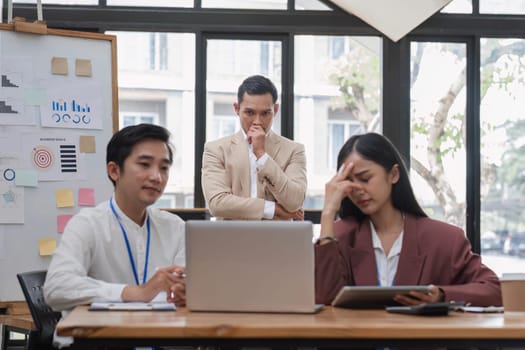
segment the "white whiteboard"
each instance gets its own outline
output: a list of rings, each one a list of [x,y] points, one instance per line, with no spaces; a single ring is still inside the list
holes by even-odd
[[[59,243],[61,236],[58,225],[58,218],[76,213],[85,206],[91,206],[91,198],[95,204],[109,198],[113,189],[105,171],[105,148],[116,126],[118,108],[116,74],[116,37],[108,35],[49,29],[47,35],[32,34],[13,31],[13,25],[0,25],[0,300],[24,300],[16,277],[16,273],[47,268],[51,259],[51,255],[41,255],[41,248],[45,248],[43,241]],[[57,190],[66,195],[57,200]],[[67,204],[70,193],[73,199],[73,204]],[[79,188],[83,195],[79,197]]]

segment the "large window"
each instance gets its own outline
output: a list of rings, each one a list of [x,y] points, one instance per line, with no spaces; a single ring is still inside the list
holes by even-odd
[[[525,0],[480,0],[479,4],[480,8],[480,13],[501,14],[525,14]]]
[[[276,86],[279,93],[281,89],[281,75],[282,65],[281,61],[282,49],[281,41],[255,40],[207,39],[207,72],[206,76],[207,96],[207,120],[206,124],[207,140],[211,140],[232,134],[239,130],[240,126],[232,104],[237,101],[237,88],[247,76],[258,74],[262,74],[270,78]],[[275,132],[280,133],[280,113],[275,118],[272,128]]]
[[[523,271],[524,224],[522,219],[524,134],[522,106],[525,27],[516,24],[525,23],[525,0],[454,0],[430,19],[425,21],[398,42],[383,38],[377,30],[325,0],[106,0],[44,0],[44,18],[49,27],[112,33],[117,34],[119,99],[121,125],[152,121],[167,126],[173,135],[176,157],[162,205],[181,207],[205,206],[200,184],[202,150],[205,141],[229,134],[240,127],[232,107],[239,83],[248,75],[257,73],[269,76],[278,86],[282,107],[273,130],[306,145],[308,188],[304,208],[322,209],[325,182],[335,173],[335,156],[341,144],[355,132],[376,131],[385,134],[396,144],[410,164],[412,180],[418,197],[430,216],[464,227],[474,249],[482,252],[485,261],[499,273]],[[35,16],[34,1],[15,0],[15,15],[31,19]]]
[[[480,72],[481,76],[481,110],[480,117],[481,139],[481,170],[480,174],[481,186],[481,251],[484,255],[488,264],[499,272],[525,272],[525,220],[523,216],[525,205],[524,199],[525,191],[525,104],[522,97],[525,93],[525,72],[523,68],[525,49],[525,40],[508,38],[503,39],[483,38],[481,42]]]
[[[194,191],[194,146],[195,142],[194,91],[195,82],[194,34],[187,34],[148,32],[108,32],[117,36],[118,47],[120,127],[141,123],[153,123],[162,125],[168,128],[172,134],[172,142],[175,150],[174,163],[170,172],[170,178],[162,200],[156,205],[164,207],[168,205],[174,207],[193,207]]]
[[[339,149],[347,138],[358,132],[372,131],[381,132],[382,124],[380,109],[381,91],[380,47],[381,39],[373,37],[325,36],[301,35],[295,37],[294,128],[294,138],[305,145],[307,158],[308,191],[304,207],[310,209],[322,209],[325,183],[332,177],[336,170],[335,160]]]
[[[410,151],[411,177],[417,199],[430,216],[465,228],[466,166],[465,139],[466,87],[466,45],[461,43],[431,42],[413,42],[411,46],[411,69],[410,74],[411,88],[410,92],[411,108],[411,147]]]

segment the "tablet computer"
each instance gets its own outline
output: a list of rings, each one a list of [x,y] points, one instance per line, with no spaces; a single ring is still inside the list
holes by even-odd
[[[332,306],[351,308],[384,308],[388,306],[400,305],[392,299],[396,294],[409,294],[410,291],[415,291],[423,293],[428,293],[431,288],[429,285],[407,285],[403,286],[393,286],[389,287],[379,286],[343,286],[332,302]]]

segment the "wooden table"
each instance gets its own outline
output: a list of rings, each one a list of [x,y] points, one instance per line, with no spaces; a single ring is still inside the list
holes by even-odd
[[[17,300],[15,301],[0,301],[0,325],[2,325],[2,340],[1,349],[3,350],[13,346],[13,347],[17,346],[24,347],[27,337],[31,330],[35,328],[35,325],[26,302],[22,300]],[[22,340],[10,338],[11,332],[22,333],[26,339]]]
[[[456,346],[465,347],[488,346],[525,347],[525,313],[515,314],[480,314],[453,312],[448,316],[419,316],[391,314],[381,310],[353,310],[325,307],[320,313],[312,315],[239,313],[210,313],[190,312],[182,308],[175,312],[131,311],[88,311],[86,306],[79,306],[68,317],[58,323],[57,330],[59,335],[75,337],[75,348],[89,348],[97,344],[115,344],[130,346],[164,345],[219,346],[339,347],[414,346]]]
[[[0,323],[2,326],[2,336],[1,349],[3,350],[16,346],[25,347],[26,341],[27,343],[27,338],[31,330],[35,329],[35,325],[31,315],[0,315]],[[24,340],[15,339],[11,339],[11,332],[19,333],[24,335]]]

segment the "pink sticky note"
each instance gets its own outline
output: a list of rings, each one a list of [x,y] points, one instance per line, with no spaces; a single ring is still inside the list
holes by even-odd
[[[66,214],[68,215],[58,215],[57,218],[57,232],[59,233],[63,233],[66,225],[73,215]]]
[[[78,204],[81,206],[95,206],[94,189],[88,188],[79,188],[78,195]]]

